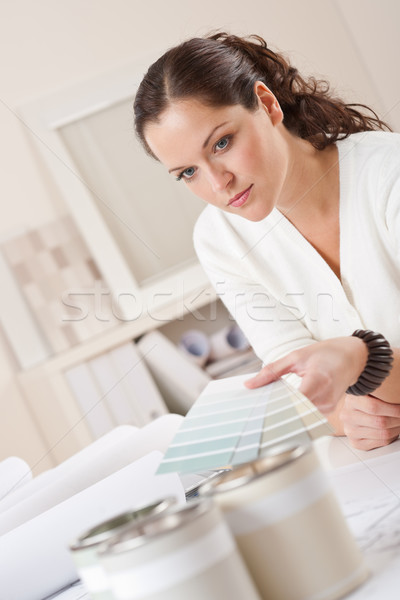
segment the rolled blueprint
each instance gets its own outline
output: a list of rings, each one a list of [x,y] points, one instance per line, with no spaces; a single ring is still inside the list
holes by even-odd
[[[187,330],[182,336],[180,340],[179,346],[188,356],[191,360],[201,367],[206,363],[210,354],[210,342],[208,336],[203,332],[199,330]]]
[[[15,487],[2,496],[0,494],[0,512],[14,506],[19,502],[24,499],[31,496],[39,490],[63,476],[67,470],[76,468],[83,462],[97,456],[103,452],[108,452],[110,447],[126,438],[131,437],[134,432],[138,429],[130,425],[116,427],[106,434],[55,467],[47,470],[32,478],[23,486]]]
[[[125,430],[123,436],[112,444],[108,443],[100,445],[95,441],[97,451],[90,449],[80,452],[54,470],[59,472],[43,486],[14,505],[0,512],[0,535],[3,535],[70,497],[78,493],[152,451],[157,450],[164,453],[184,418],[180,415],[166,414],[140,429],[132,427],[131,435],[126,435]]]
[[[212,335],[210,338],[211,349],[209,358],[212,361],[220,360],[238,352],[244,351],[249,348],[249,343],[243,332],[237,325],[233,325],[224,328]]]
[[[32,474],[29,465],[21,458],[12,456],[0,462],[0,500],[24,485],[32,479]]]
[[[7,600],[40,600],[77,580],[78,576],[68,549],[69,543],[87,529],[122,512],[133,509],[167,496],[174,496],[180,504],[185,502],[184,491],[178,475],[154,475],[163,456],[161,452],[152,452],[84,490],[4,535],[0,537],[0,583],[1,597]]]

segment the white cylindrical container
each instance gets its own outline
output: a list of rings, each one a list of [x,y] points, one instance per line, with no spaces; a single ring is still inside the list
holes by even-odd
[[[114,600],[106,575],[99,561],[98,553],[104,545],[133,525],[163,512],[176,502],[175,498],[169,497],[132,511],[125,512],[92,528],[70,544],[71,554],[81,580],[89,593],[92,600]]]
[[[195,363],[200,366],[204,366],[208,359],[210,354],[210,341],[206,334],[199,330],[187,330],[182,336],[180,340],[179,346],[189,357]]]
[[[236,467],[231,471],[223,472],[199,488],[200,496],[211,496],[222,509],[243,557],[263,599],[284,600],[332,600],[340,598],[361,584],[368,576],[368,571],[361,554],[349,530],[326,476],[312,447],[298,446],[279,450],[279,452]]]
[[[248,341],[241,329],[237,325],[233,325],[224,328],[214,334],[210,338],[210,345],[211,347],[209,357],[211,361],[219,360],[231,355],[248,349],[250,346]]]
[[[231,600],[261,600],[259,595],[239,553],[234,539],[217,506],[209,500],[191,501],[183,507],[173,508],[141,525],[134,527],[109,544],[100,554],[100,560],[108,577],[115,600],[188,600],[221,600],[227,598]]]

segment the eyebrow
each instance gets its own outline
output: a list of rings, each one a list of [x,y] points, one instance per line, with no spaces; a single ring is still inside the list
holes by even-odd
[[[227,121],[226,121],[222,123],[213,128],[213,129],[209,135],[204,142],[202,146],[203,150],[207,146],[210,140],[216,131],[220,128],[224,126],[229,122]],[[171,168],[168,172],[170,173],[177,170],[181,170],[185,168],[182,165],[181,167]]]

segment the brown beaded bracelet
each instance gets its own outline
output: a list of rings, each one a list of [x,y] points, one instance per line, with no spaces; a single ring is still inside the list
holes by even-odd
[[[379,333],[368,330],[359,330],[354,331],[352,335],[358,337],[364,341],[368,349],[368,357],[366,365],[355,384],[354,384],[347,389],[346,393],[358,396],[370,394],[377,389],[386,378],[390,372],[393,362],[393,352],[387,340]]]

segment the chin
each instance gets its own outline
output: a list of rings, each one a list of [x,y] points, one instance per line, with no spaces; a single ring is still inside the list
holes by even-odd
[[[254,216],[244,217],[245,219],[250,221],[253,222],[259,222],[265,219],[268,215],[269,214],[264,214],[266,215],[258,216]]]
[[[243,218],[252,222],[259,222],[263,220],[267,217],[268,217],[272,210],[250,210],[250,209],[247,211],[243,211],[243,213],[239,215]]]

